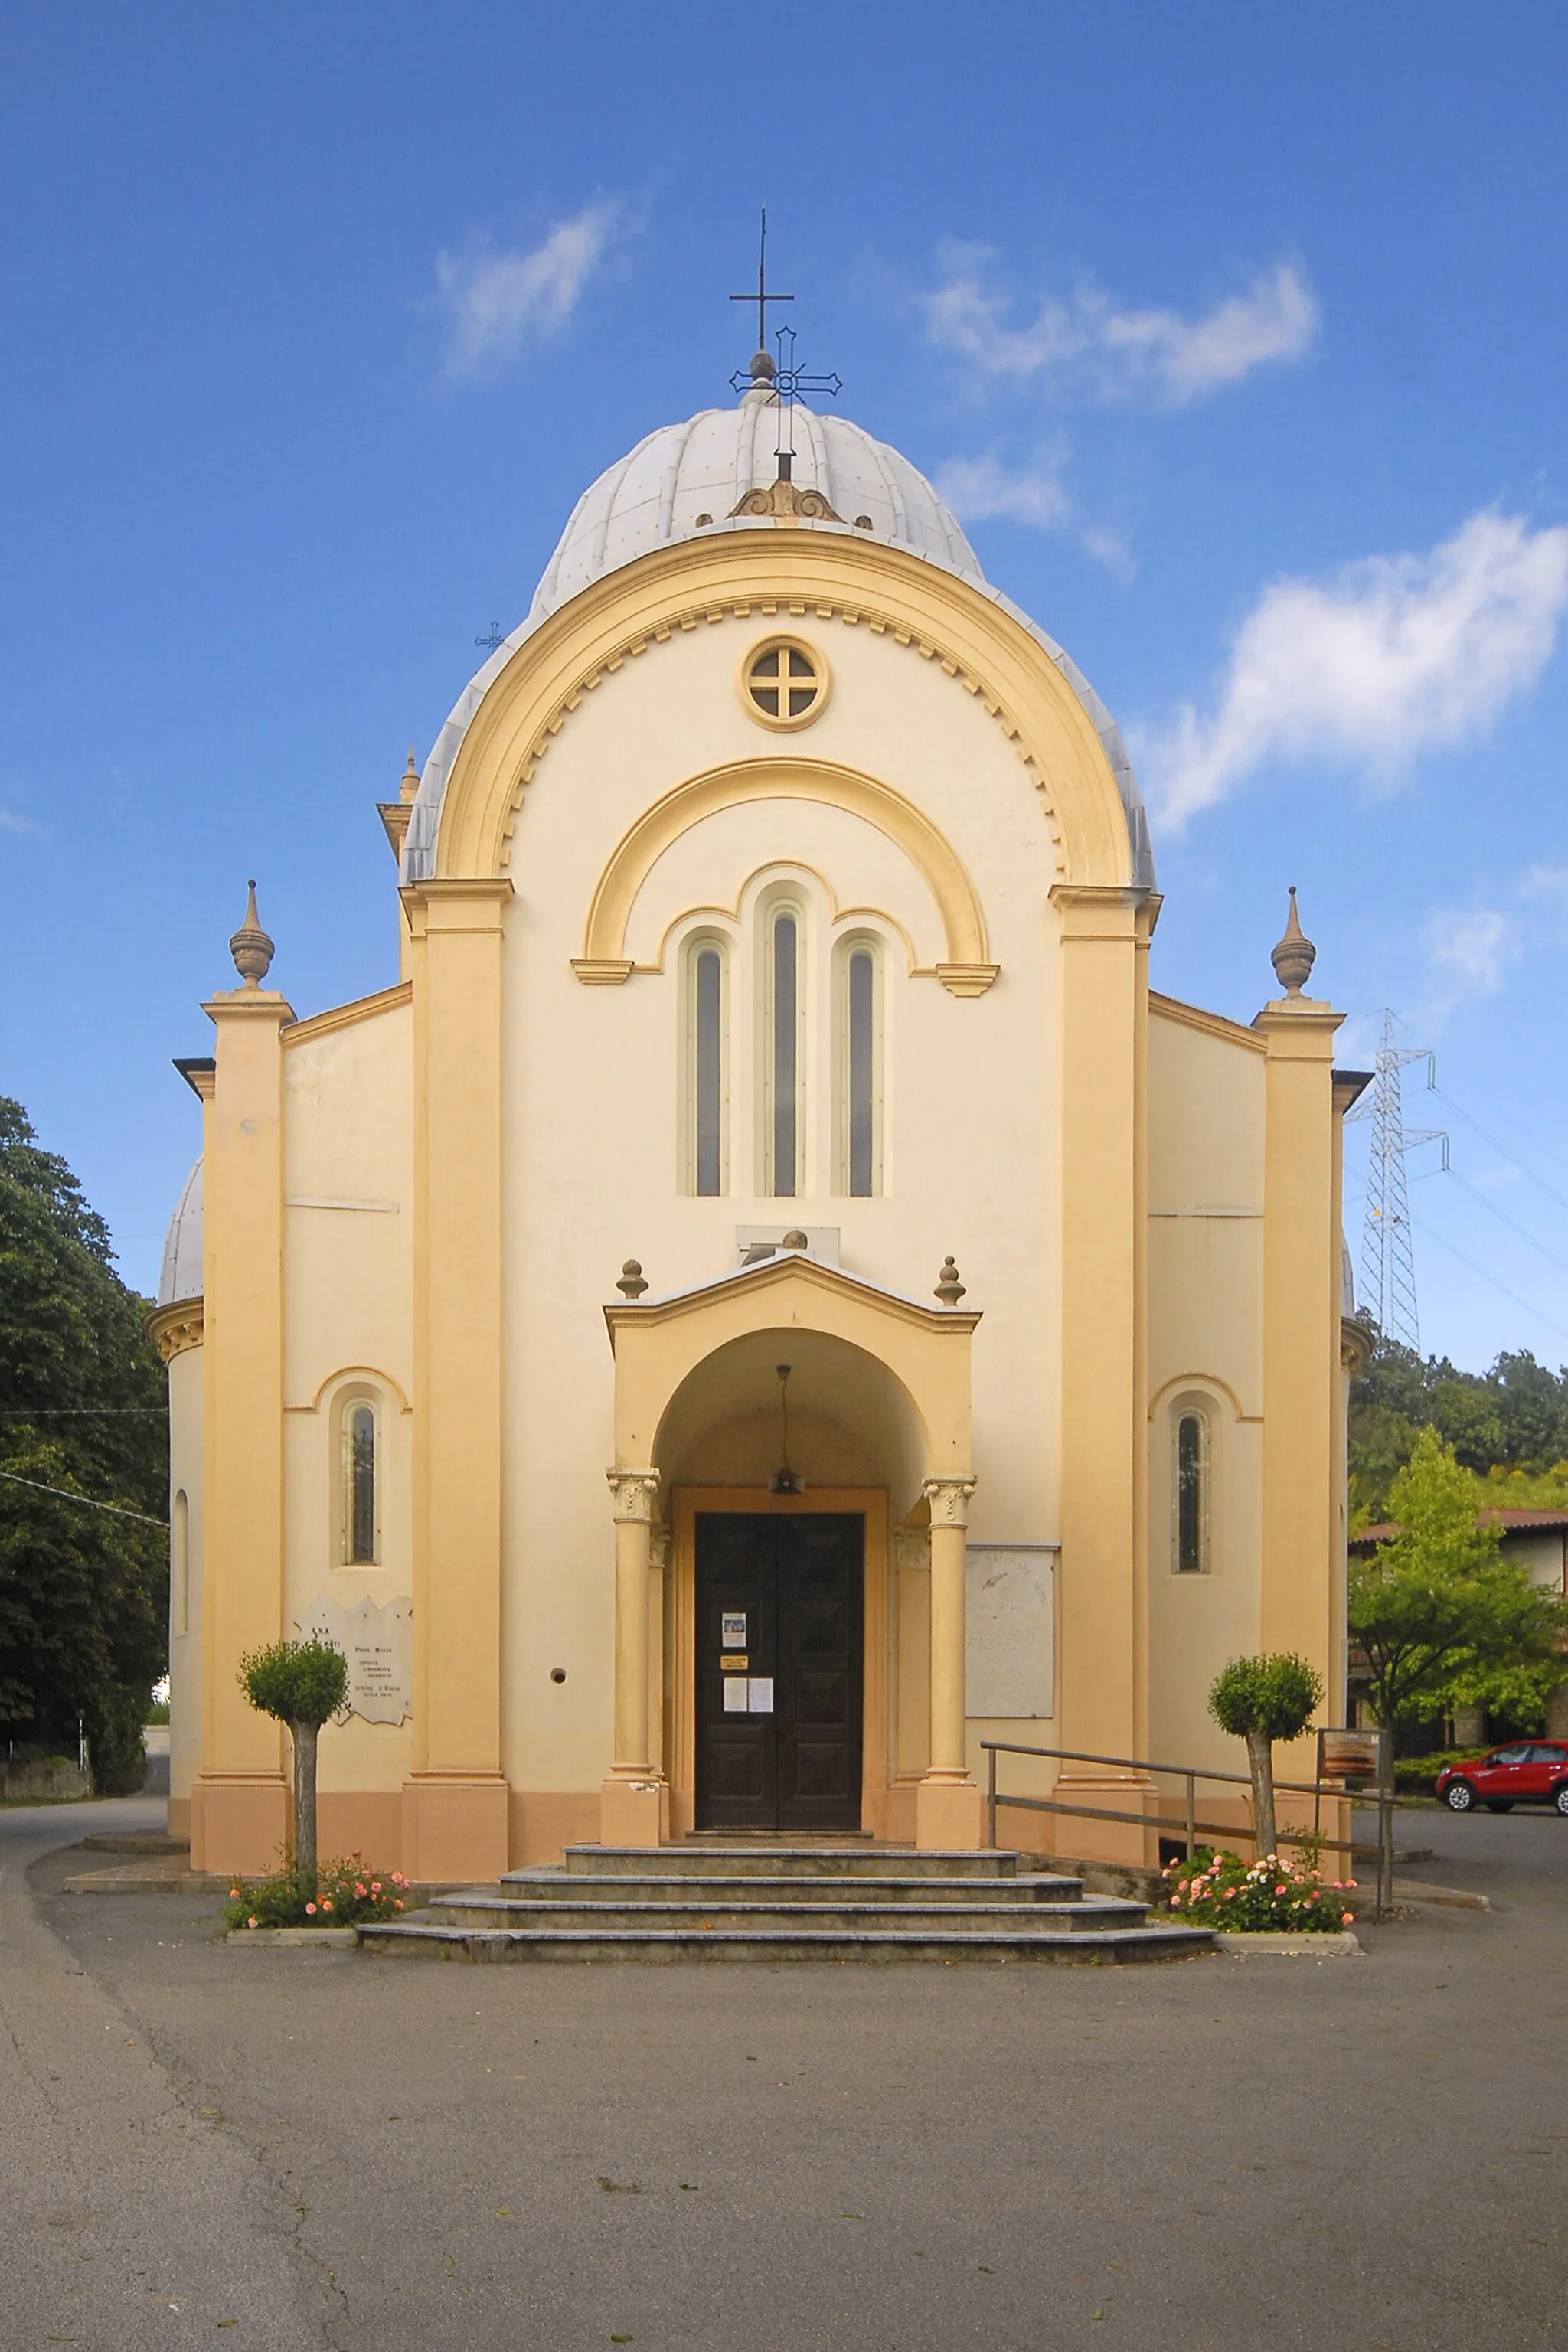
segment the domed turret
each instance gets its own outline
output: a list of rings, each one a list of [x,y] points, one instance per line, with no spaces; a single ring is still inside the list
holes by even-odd
[[[157,1290],[158,1307],[202,1297],[204,1289],[204,1202],[203,1161],[198,1158],[186,1178],[167,1230]]]

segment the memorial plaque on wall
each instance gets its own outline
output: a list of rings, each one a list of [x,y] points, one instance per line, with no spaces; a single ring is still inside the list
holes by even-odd
[[[966,1550],[966,1713],[970,1718],[1046,1718],[1054,1714],[1054,1569],[1058,1547],[1045,1544],[971,1544]]]
[[[338,1720],[352,1713],[369,1722],[399,1725],[410,1716],[412,1701],[412,1601],[398,1595],[379,1605],[366,1597],[351,1608],[324,1598],[318,1601],[298,1625],[302,1636],[319,1633],[336,1644],[347,1659],[349,1682],[348,1703]]]

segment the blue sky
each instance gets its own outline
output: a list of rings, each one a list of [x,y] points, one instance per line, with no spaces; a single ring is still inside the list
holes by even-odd
[[[208,1049],[200,999],[231,977],[225,946],[255,872],[280,984],[302,1014],[395,975],[394,871],[371,803],[392,795],[411,739],[423,758],[491,622],[515,625],[577,492],[652,425],[731,396],[762,201],[805,362],[842,373],[844,409],[935,476],[959,506],[989,573],[1068,647],[1126,728],[1152,803],[1164,904],[1154,984],[1247,1020],[1265,996],[1289,881],[1321,953],[1313,984],[1351,1015],[1341,1058],[1365,1062],[1384,1004],[1436,1059],[1440,1097],[1406,1072],[1408,1123],[1452,1130],[1452,1177],[1432,1146],[1411,1160],[1424,1343],[1478,1367],[1510,1345],[1568,1359],[1568,1141],[1561,1004],[1568,970],[1568,307],[1564,303],[1568,21],[1560,6],[1088,5],[806,6],[745,16],[712,6],[182,7],[10,7],[0,24],[0,984],[6,1011],[0,1074],[110,1219],[128,1279],[148,1286],[198,1121],[168,1058]]]

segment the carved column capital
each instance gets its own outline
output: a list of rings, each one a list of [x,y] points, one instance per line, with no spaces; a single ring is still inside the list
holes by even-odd
[[[973,1475],[932,1476],[922,1482],[922,1494],[930,1505],[931,1527],[966,1528],[968,1502],[977,1482]]]
[[[651,1525],[660,1480],[658,1472],[652,1470],[628,1470],[610,1469],[605,1474],[613,1496],[613,1515],[616,1524],[642,1523]]]

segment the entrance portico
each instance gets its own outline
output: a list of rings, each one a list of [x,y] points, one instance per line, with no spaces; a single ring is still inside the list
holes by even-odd
[[[922,1305],[793,1251],[675,1296],[605,1308],[615,1359],[616,1463],[607,1474],[616,1522],[616,1759],[601,1796],[601,1835],[607,1845],[654,1845],[726,1810],[713,1774],[731,1771],[731,1810],[778,1804],[761,1792],[786,1738],[795,1808],[815,1801],[799,1777],[822,1776],[816,1801],[831,1810],[829,1785],[851,1747],[859,1758],[859,1827],[913,1835],[921,1847],[978,1846],[983,1841],[981,1794],[964,1759],[965,1531],[970,1492],[970,1355],[977,1313]],[[764,1728],[762,1708],[732,1706],[752,1731],[715,1741],[705,1717],[722,1708],[721,1681],[751,1675],[752,1633],[764,1635],[756,1669],[778,1721]],[[749,1576],[759,1598],[729,1612],[746,1621],[746,1641],[721,1653],[723,1611],[702,1606],[714,1542],[726,1542],[737,1591]],[[769,1478],[784,1460],[778,1368],[790,1367],[790,1456],[803,1492],[769,1492]],[[930,1556],[924,1578],[892,1575],[890,1530]],[[833,1593],[809,1594],[807,1560],[826,1547],[834,1550]],[[816,1522],[817,1539],[763,1540],[767,1518]],[[816,1705],[825,1713],[820,1739],[796,1719]],[[851,1685],[859,1721],[837,1720]],[[837,1622],[852,1600],[861,1617],[852,1629]],[[814,1640],[826,1644],[819,1665],[801,1653]],[[795,1680],[781,1693],[776,1671],[782,1656]],[[898,1612],[923,1613],[923,1624],[896,1624]],[[721,1657],[746,1659],[726,1678]]]

